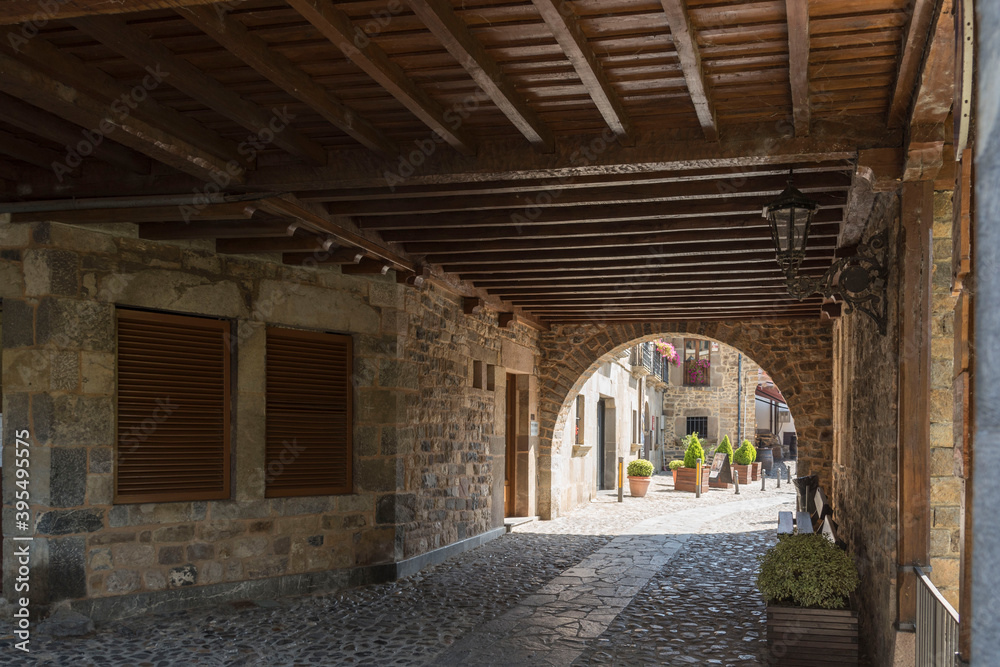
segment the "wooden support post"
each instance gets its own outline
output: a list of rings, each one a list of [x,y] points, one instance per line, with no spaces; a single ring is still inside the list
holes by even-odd
[[[912,629],[916,616],[916,576],[910,565],[928,566],[930,530],[930,376],[933,183],[928,180],[902,185],[902,235],[899,258],[901,270],[899,304],[900,317],[899,350],[898,513],[898,531],[897,624],[900,629]]]

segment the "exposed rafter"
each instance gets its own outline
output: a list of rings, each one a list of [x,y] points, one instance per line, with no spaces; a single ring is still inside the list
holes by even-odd
[[[929,43],[922,63],[908,123],[908,145],[903,177],[905,181],[922,180],[934,180],[944,164],[944,148],[951,130],[946,123],[954,101],[955,29],[952,13],[952,0],[942,0],[940,8],[935,16]]]
[[[365,146],[386,156],[396,155],[395,145],[369,122],[344,104],[335,96],[317,83],[307,74],[278,52],[270,48],[264,40],[248,31],[240,21],[216,9],[200,6],[178,8],[179,13],[273,83],[309,106],[327,120]]]
[[[700,51],[685,4],[684,0],[660,0],[666,14],[674,47],[678,56],[691,100],[706,139],[715,142],[719,137],[715,109],[707,85],[701,61]]]
[[[211,180],[221,174],[236,182],[242,181],[244,170],[234,158],[221,157],[206,150],[201,143],[193,143],[189,138],[164,127],[173,117],[168,113],[146,112],[141,118],[139,113],[127,113],[116,111],[107,98],[99,99],[72,83],[71,72],[65,71],[61,81],[0,51],[0,89],[91,131],[94,136],[106,137],[132,148],[152,158],[203,180]],[[42,40],[37,38],[31,42],[33,47],[41,45]],[[161,122],[156,124],[145,119],[148,115]]]
[[[809,97],[809,62],[810,44],[808,3],[802,0],[785,0],[787,18],[789,57],[789,74],[793,108],[793,117],[796,136],[808,136],[811,116]]]
[[[627,113],[618,94],[610,83],[602,67],[568,4],[559,0],[532,0],[534,5],[546,23],[568,59],[571,63],[608,126],[620,141],[627,144],[630,140],[631,124]]]
[[[478,85],[532,145],[546,151],[553,150],[554,140],[551,130],[541,120],[524,98],[507,78],[502,69],[472,34],[466,25],[456,13],[448,0],[407,0],[412,10],[472,77]]]
[[[321,166],[326,163],[325,149],[303,136],[288,124],[288,120],[281,117],[282,111],[278,109],[269,113],[221,85],[203,72],[118,17],[106,16],[78,18],[71,23],[100,42],[141,66],[153,59],[169,74],[167,83],[260,136],[273,138],[273,142],[290,153],[316,166]]]
[[[918,79],[935,12],[943,0],[913,0],[912,9],[902,49],[887,119],[888,128],[899,128],[904,124],[913,99],[913,92]]]
[[[350,18],[329,0],[288,0],[291,5],[342,52],[430,128],[434,132],[463,155],[475,155],[475,142],[463,127],[461,117],[454,112],[450,115],[409,77],[375,42],[369,39],[359,39],[359,29],[355,27]]]
[[[6,25],[31,22],[47,21],[90,15],[113,14],[122,14],[155,9],[174,8],[184,6],[216,4],[225,0],[61,0],[43,5],[36,0],[4,0],[0,5],[0,25]]]

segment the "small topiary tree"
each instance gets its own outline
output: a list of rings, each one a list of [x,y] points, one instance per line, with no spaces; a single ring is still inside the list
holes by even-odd
[[[749,465],[755,461],[757,453],[755,448],[748,439],[745,439],[736,451],[734,455],[735,462],[740,465]]]
[[[846,607],[847,597],[858,587],[859,579],[856,566],[851,557],[820,534],[798,534],[782,537],[778,543],[758,558],[760,566],[756,584],[768,604],[776,603],[815,608],[840,609]]]
[[[734,460],[734,451],[729,437],[727,434],[718,446],[714,451],[714,453],[727,453],[729,463],[732,464]]]
[[[627,475],[631,477],[651,477],[654,469],[652,462],[643,459],[637,459],[629,462],[627,469]]]
[[[683,462],[685,468],[696,468],[697,464],[697,459],[701,459],[704,464],[705,456],[704,450],[698,438],[698,434],[696,432],[684,438],[686,449]]]
[[[671,460],[668,464],[669,470],[673,471],[678,469],[684,467],[684,460]]]

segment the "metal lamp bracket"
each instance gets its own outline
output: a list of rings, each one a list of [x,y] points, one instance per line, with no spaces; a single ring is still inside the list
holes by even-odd
[[[883,230],[857,246],[857,253],[838,259],[822,276],[813,278],[785,275],[789,294],[800,301],[814,294],[836,299],[846,304],[846,312],[862,311],[875,321],[882,336],[887,334],[887,303],[886,292],[888,272],[888,230]]]

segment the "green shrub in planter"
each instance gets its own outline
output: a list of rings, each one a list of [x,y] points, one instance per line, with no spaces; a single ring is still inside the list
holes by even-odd
[[[671,460],[668,464],[669,469],[672,471],[684,467],[684,460]]]
[[[734,453],[729,436],[727,434],[718,446],[714,451],[715,454],[726,452],[730,464],[733,464],[734,460]]]
[[[756,583],[767,604],[779,604],[828,609],[841,609],[846,606],[848,597],[858,586],[859,578],[855,564],[851,557],[820,534],[796,534],[782,537],[778,543],[758,558],[760,565]]]
[[[631,477],[651,477],[654,469],[652,462],[643,459],[637,459],[629,462],[627,469],[627,475]]]
[[[754,462],[756,459],[757,454],[756,449],[748,439],[745,439],[735,453],[734,457],[736,464],[743,465],[748,465]]]
[[[702,459],[703,464],[705,461],[705,455],[704,450],[698,438],[698,434],[694,433],[685,437],[686,449],[683,462],[685,468],[696,468],[697,464],[697,459]]]

